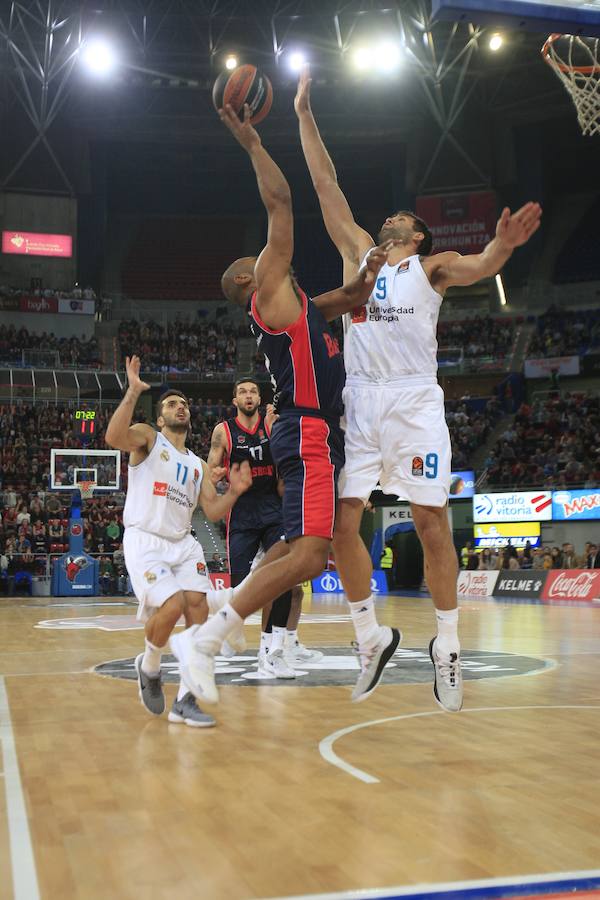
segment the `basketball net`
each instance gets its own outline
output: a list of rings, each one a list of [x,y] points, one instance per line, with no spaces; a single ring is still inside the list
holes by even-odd
[[[93,496],[94,490],[96,486],[96,481],[83,480],[78,482],[77,486],[79,490],[82,499],[89,499]]]
[[[558,34],[551,34],[541,50],[544,59],[557,74],[574,102],[580,126],[584,135],[590,136],[600,133],[600,63],[598,57],[600,39]]]

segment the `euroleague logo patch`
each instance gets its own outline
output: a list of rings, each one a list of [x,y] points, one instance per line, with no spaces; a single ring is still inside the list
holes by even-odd
[[[201,575],[205,574],[206,569],[206,565],[202,562],[198,561],[196,565],[197,569],[197,573]]]
[[[415,456],[412,461],[412,476],[423,476],[424,472],[424,463],[423,458],[419,456]]]

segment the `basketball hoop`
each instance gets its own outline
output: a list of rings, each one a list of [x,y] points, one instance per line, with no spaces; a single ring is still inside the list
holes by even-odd
[[[547,64],[556,72],[574,102],[580,126],[584,135],[594,135],[600,133],[600,62],[598,56],[600,39],[563,34],[551,34],[542,48],[542,55]]]
[[[86,500],[92,498],[96,485],[96,481],[83,480],[78,482],[77,486],[80,492],[81,498]]]

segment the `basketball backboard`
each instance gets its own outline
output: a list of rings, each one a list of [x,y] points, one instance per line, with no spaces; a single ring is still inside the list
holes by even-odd
[[[536,0],[432,0],[432,10],[434,21],[439,20],[458,22],[468,22],[494,27],[502,27],[513,30],[522,29],[535,31],[545,35],[556,32],[577,35],[600,37],[600,0]]]
[[[94,492],[109,492],[119,490],[121,463],[119,450],[89,450],[52,448],[50,463],[50,489],[60,491],[72,491],[77,488],[80,482],[95,482]]]

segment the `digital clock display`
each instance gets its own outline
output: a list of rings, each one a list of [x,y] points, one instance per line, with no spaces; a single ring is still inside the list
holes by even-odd
[[[96,410],[92,409],[79,409],[74,411],[74,425],[73,429],[74,435],[82,440],[87,439],[91,439],[95,433],[95,428]]]

